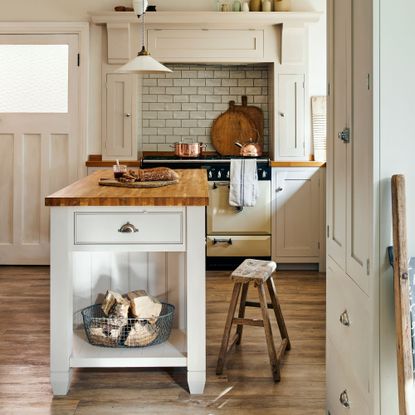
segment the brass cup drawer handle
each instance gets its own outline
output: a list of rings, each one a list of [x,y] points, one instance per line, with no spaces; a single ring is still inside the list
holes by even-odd
[[[132,224],[128,222],[126,224],[122,225],[120,229],[118,229],[118,232],[123,233],[133,233],[138,232],[138,229]]]
[[[350,402],[348,397],[347,390],[344,390],[340,395],[339,400],[341,404],[344,408],[350,408]]]
[[[347,310],[345,310],[340,316],[339,320],[341,324],[347,327],[351,326],[350,325],[350,321],[349,316]]]

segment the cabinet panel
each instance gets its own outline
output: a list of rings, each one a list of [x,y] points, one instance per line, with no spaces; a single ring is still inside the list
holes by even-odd
[[[136,87],[134,75],[124,74],[107,74],[106,83],[105,111],[104,134],[105,140],[103,148],[103,159],[113,158],[126,159],[135,159],[137,156],[137,148],[136,125],[137,119],[136,112]]]
[[[357,286],[355,282],[338,267],[335,262],[329,259],[327,267],[327,307],[327,335],[349,369],[351,377],[362,394],[368,394],[369,376],[369,360],[367,357],[369,353],[369,348],[368,333],[370,332],[369,321],[369,300],[366,294]]]
[[[305,157],[305,132],[304,128],[305,122],[305,79],[304,74],[280,74],[278,86],[278,136],[277,143],[278,151],[277,158],[301,157]]]
[[[318,263],[319,251],[319,233],[320,213],[319,204],[320,200],[319,183],[319,169],[303,168],[305,169],[275,169],[273,173],[274,213],[274,231],[273,236],[275,239],[274,244],[275,250],[274,255],[277,261],[281,257],[316,257]]]
[[[347,157],[348,161],[347,172],[347,192],[348,196],[347,213],[348,228],[347,233],[347,272],[367,293],[369,286],[368,274],[370,273],[369,265],[371,238],[373,228],[372,221],[372,139],[373,133],[372,118],[372,93],[370,82],[372,67],[372,25],[367,22],[372,22],[371,9],[371,2],[367,0],[353,1],[353,13],[352,17],[353,33],[352,97],[351,108],[351,142],[347,146]]]
[[[360,391],[353,379],[349,375],[347,364],[345,364],[342,358],[338,353],[329,339],[327,341],[327,405],[328,414],[333,415],[370,415],[369,407],[364,395]]]
[[[332,28],[333,38],[330,52],[331,58],[331,65],[330,82],[331,88],[329,96],[330,124],[328,135],[328,155],[327,172],[328,176],[327,187],[327,214],[328,232],[327,253],[344,269],[346,265],[346,214],[347,202],[346,195],[347,183],[347,145],[338,138],[338,133],[349,126],[348,113],[348,82],[349,76],[348,71],[351,30],[349,21],[350,15],[351,0],[331,2],[333,17]]]
[[[153,56],[161,60],[170,59],[181,59],[186,58],[192,61],[199,58],[262,58],[264,55],[264,32],[261,30],[200,30],[191,29],[183,30],[172,29],[154,30],[150,29],[148,32],[148,47]]]

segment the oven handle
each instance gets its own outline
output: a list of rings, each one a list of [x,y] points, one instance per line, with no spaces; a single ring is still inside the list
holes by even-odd
[[[213,185],[213,189],[217,189],[220,186],[228,186],[228,187],[230,186],[230,182],[228,181],[224,181],[222,182],[214,182]]]
[[[219,244],[220,243],[224,243],[229,245],[233,245],[231,244],[233,243],[231,238],[227,239],[218,239],[214,238],[213,241],[213,245]]]

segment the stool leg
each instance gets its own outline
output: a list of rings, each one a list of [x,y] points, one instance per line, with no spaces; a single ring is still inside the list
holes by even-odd
[[[216,374],[218,375],[222,374],[226,355],[231,331],[232,327],[232,323],[234,316],[241,287],[242,283],[235,283],[234,286],[230,304],[226,320],[223,337],[218,359],[216,370]]]
[[[274,381],[277,382],[280,380],[280,370],[272,334],[272,331],[268,313],[268,308],[266,299],[264,285],[259,283],[258,287],[258,291],[259,301],[261,308],[266,339],[269,357],[273,376]]]
[[[274,282],[271,276],[267,281],[267,285],[269,292],[270,297],[274,312],[278,325],[281,334],[281,338],[287,340],[286,350],[290,350],[291,346],[287,330],[282,312],[278,298],[276,294],[276,290]]]
[[[243,283],[242,290],[240,304],[238,316],[238,318],[244,318],[245,314],[245,313],[247,294],[249,286],[249,282],[244,284]],[[242,337],[243,329],[243,325],[238,323],[237,327],[237,331],[238,339],[236,343],[238,345],[240,345]]]

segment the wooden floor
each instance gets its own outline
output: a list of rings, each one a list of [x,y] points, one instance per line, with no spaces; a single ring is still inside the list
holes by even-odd
[[[215,366],[232,286],[225,272],[209,272],[207,278],[207,355],[208,371],[205,395],[191,397],[186,388],[186,373],[184,369],[157,370],[153,369],[90,369],[75,370],[73,381],[69,394],[65,397],[53,398],[49,381],[49,270],[45,267],[0,267],[0,415],[26,415],[39,414],[68,415],[105,415],[109,414],[126,415],[132,414],[195,415],[235,414],[242,415],[311,415],[324,414],[325,398],[325,275],[309,272],[279,272],[276,279],[277,288],[293,349],[287,353],[282,370],[282,381],[276,385],[272,380],[266,349],[263,328],[245,326],[242,344],[229,359],[223,376],[216,377]],[[260,310],[251,309],[249,314],[253,315]]]

